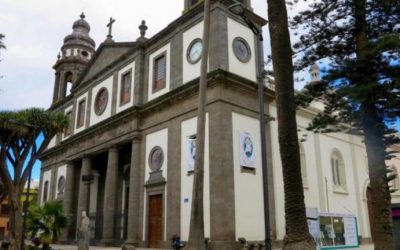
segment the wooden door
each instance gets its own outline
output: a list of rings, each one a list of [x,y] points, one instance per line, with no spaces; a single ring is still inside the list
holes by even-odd
[[[163,216],[162,210],[163,204],[163,196],[161,195],[156,195],[152,196],[149,196],[149,204],[148,231],[148,237],[149,247],[152,248],[159,248],[162,240]]]

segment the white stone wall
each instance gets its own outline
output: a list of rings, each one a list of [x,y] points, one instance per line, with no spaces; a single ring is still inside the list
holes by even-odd
[[[40,202],[41,204],[43,203],[44,191],[44,185],[47,180],[49,184],[47,192],[47,200],[51,199],[50,198],[50,192],[52,183],[51,182],[51,170],[46,170],[48,171],[43,172],[42,180],[41,193],[41,198]]]
[[[54,136],[50,141],[47,147],[47,149],[51,149],[51,148],[55,147],[56,143],[56,137],[58,136]]]
[[[191,43],[194,39],[198,38],[202,39],[202,36],[204,23],[202,20],[201,22],[195,25],[188,30],[183,33],[183,47],[182,58],[183,64],[182,68],[183,68],[182,76],[183,84],[184,84],[200,76],[200,72],[201,58],[196,64],[192,64],[188,62],[187,58],[187,54],[188,48]]]
[[[55,195],[56,199],[57,199],[59,195],[58,188],[58,181],[61,176],[64,176],[66,182],[69,181],[71,181],[66,179],[66,174],[67,166],[65,165],[63,165],[59,167],[58,166],[56,178],[55,180],[56,182],[55,189],[55,193],[54,191]],[[64,191],[65,193],[65,190]]]
[[[149,58],[148,77],[148,101],[150,101],[168,92],[169,92],[170,84],[170,67],[171,53],[170,48],[171,46],[169,42],[168,44],[164,46],[156,51],[150,54]],[[155,58],[165,53],[166,59],[166,79],[165,88],[162,89],[152,94],[153,77],[154,63],[154,59],[157,59]]]
[[[61,135],[62,140],[64,140],[68,138],[72,135],[73,135],[73,126],[71,126],[71,130],[69,135],[65,136],[65,133],[62,132]],[[68,114],[66,113],[71,112],[73,113],[72,111],[73,109],[73,105],[72,105],[68,107],[67,107],[64,112],[64,114]],[[73,124],[73,121],[68,121],[72,124]],[[72,115],[71,114],[71,119],[73,119]]]
[[[233,149],[234,175],[235,199],[235,209],[236,239],[243,237],[249,240],[263,240],[265,237],[264,218],[262,168],[259,124],[259,120],[236,113],[232,113],[232,127]],[[250,133],[253,139],[256,164],[254,173],[243,171],[240,165],[240,154],[239,150],[240,146],[240,133],[244,132]]]
[[[88,94],[87,92],[77,98],[75,106],[75,111],[76,109],[75,116],[75,134],[80,132],[84,130],[86,127],[86,121],[87,117],[86,116],[87,112],[86,112],[89,106],[88,103]],[[77,126],[78,120],[78,110],[80,101],[85,100],[83,99],[87,100],[85,102],[85,113],[84,124],[83,126],[78,128]]]
[[[149,179],[151,170],[149,164],[149,154],[153,147],[157,146],[161,147],[164,153],[164,159],[163,164],[161,168],[163,176],[168,183],[167,177],[168,167],[167,157],[168,155],[168,128],[149,134],[146,137],[146,150],[144,162],[145,162],[145,175],[144,184]],[[167,186],[166,184],[163,197],[164,201],[163,200],[164,217],[163,230],[164,240],[167,240],[166,232],[167,220],[167,206],[166,206],[168,198],[167,195]],[[144,205],[143,228],[143,240],[145,240],[147,227],[146,229],[148,215],[147,214],[147,195],[145,189],[144,194]]]
[[[117,98],[116,112],[118,113],[128,108],[133,106],[134,92],[134,88],[135,84],[134,80],[135,76],[135,61],[129,64],[120,70],[119,69],[118,76],[118,84],[116,96]],[[121,106],[120,105],[121,97],[120,93],[121,91],[121,87],[122,77],[127,71],[131,71],[131,86],[130,101],[125,104]]]
[[[326,134],[315,134],[305,130],[311,118],[310,114],[303,111],[297,112],[297,119],[299,131],[299,139],[306,139],[302,143],[305,150],[306,165],[308,182],[308,187],[304,187],[305,201],[306,207],[317,208],[321,212],[329,212],[355,215],[357,219],[359,233],[364,237],[370,237],[370,233],[368,217],[368,212],[366,200],[366,189],[368,181],[368,173],[367,169],[365,147],[360,137],[340,133]],[[284,204],[284,195],[282,168],[280,158],[279,149],[277,121],[271,121],[271,128],[273,159],[274,185],[277,237],[280,241],[285,233]],[[330,159],[331,155],[334,150],[338,150],[343,158],[345,168],[346,188],[341,191],[333,188],[332,172]],[[272,104],[270,108],[272,117],[277,117],[275,104]]]
[[[187,241],[189,236],[189,230],[191,214],[192,193],[193,187],[193,173],[189,174],[187,170],[188,163],[187,156],[188,151],[187,140],[190,136],[196,135],[197,121],[197,117],[194,118],[190,119],[182,122],[181,127],[181,229],[180,236],[182,241]],[[204,213],[205,233],[205,237],[210,237],[210,198],[209,153],[209,138],[208,113],[206,116],[205,146],[204,177]]]
[[[110,117],[111,115],[111,108],[112,100],[114,96],[113,89],[113,78],[112,76],[93,87],[92,92],[91,104],[91,108],[90,113],[91,111],[90,120],[90,126],[92,126]],[[103,113],[99,115],[98,116],[95,112],[95,107],[96,97],[98,93],[102,88],[103,88],[107,89],[108,93],[108,98],[107,105]]]
[[[252,31],[247,27],[228,17],[228,47],[229,67],[229,71],[243,77],[256,82],[256,56],[254,35]],[[233,48],[232,44],[235,37],[240,37],[246,40],[250,48],[251,52],[251,57],[248,62],[244,63],[237,59],[233,52]]]

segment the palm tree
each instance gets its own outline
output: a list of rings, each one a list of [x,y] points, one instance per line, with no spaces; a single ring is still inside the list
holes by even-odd
[[[293,73],[292,52],[288,26],[288,19],[285,0],[267,0],[268,6],[268,13],[272,58],[274,73],[276,84],[276,99],[278,115],[278,127],[280,151],[284,182],[285,206],[286,232],[284,239],[283,249],[315,249],[315,243],[308,230],[301,173],[300,157],[297,132],[296,113],[296,107],[294,93],[294,84]]]
[[[52,201],[46,203],[42,206],[34,205],[29,208],[29,212],[27,217],[28,233],[31,238],[37,238],[39,242],[43,244],[42,249],[50,249],[50,243],[56,243],[61,233],[61,229],[65,228],[67,225],[67,217],[64,211],[62,202],[58,201]]]

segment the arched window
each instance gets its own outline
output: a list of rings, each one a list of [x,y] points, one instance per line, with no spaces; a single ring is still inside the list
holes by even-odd
[[[45,202],[47,202],[48,198],[49,185],[49,181],[45,181],[44,183],[43,192],[43,197],[42,201]]]
[[[335,150],[331,155],[331,165],[333,186],[335,191],[346,191],[346,182],[345,167],[343,158],[340,153],[339,151]]]
[[[66,90],[65,95],[66,96],[70,95],[72,87],[73,74],[71,72],[67,72],[65,76],[65,84],[64,82]]]
[[[306,157],[304,148],[303,144],[299,142],[300,159],[301,165],[301,171],[302,177],[303,187],[308,187],[307,169],[306,161]]]

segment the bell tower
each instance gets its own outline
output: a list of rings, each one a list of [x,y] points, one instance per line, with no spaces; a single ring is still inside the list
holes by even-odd
[[[85,16],[83,12],[77,21],[74,22],[72,27],[73,31],[72,34],[68,35],[64,38],[64,42],[61,51],[58,55],[56,64],[53,67],[55,71],[55,80],[53,98],[53,104],[63,99],[70,94],[70,90],[80,74],[87,66],[89,61],[95,52],[95,41],[89,36],[90,26],[85,20]]]
[[[311,78],[311,82],[317,82],[321,80],[320,75],[320,70],[319,66],[315,63],[310,67],[309,71]]]
[[[203,2],[205,0],[184,0],[184,12],[186,12],[190,10],[192,8],[198,4]],[[214,0],[210,0],[213,2],[220,1],[229,4],[233,4],[237,2],[241,3],[247,8],[251,9],[251,0],[232,0],[228,1]]]

